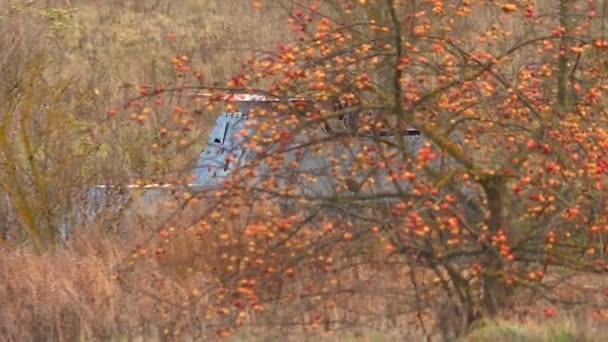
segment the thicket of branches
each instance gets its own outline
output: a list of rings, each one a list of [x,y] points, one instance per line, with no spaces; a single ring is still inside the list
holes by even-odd
[[[198,194],[209,205],[198,223],[187,226],[189,232],[209,241],[224,260],[214,270],[219,291],[214,308],[223,323],[254,324],[261,316],[264,323],[285,326],[323,325],[328,330],[373,323],[375,318],[402,318],[413,312],[422,331],[429,330],[427,315],[432,315],[446,337],[463,335],[475,321],[504,313],[523,292],[555,304],[603,305],[572,300],[557,291],[556,282],[563,275],[606,272],[606,215],[604,194],[608,139],[604,105],[606,50],[604,2],[566,0],[527,2],[468,1],[459,3],[390,0],[338,1],[280,1],[296,39],[280,46],[276,52],[250,60],[225,88],[200,88],[206,91],[257,92],[285,100],[299,98],[307,101],[282,101],[272,108],[254,109],[250,114],[253,129],[236,132],[260,158],[238,169],[211,198]],[[347,298],[377,303],[376,312],[360,312]],[[425,143],[412,147],[404,130],[411,127],[420,131]],[[314,170],[300,167],[311,160],[323,160]],[[227,219],[244,218],[240,225],[225,225]],[[296,204],[289,210],[278,210],[286,202]],[[329,185],[326,192],[317,192],[318,184]]]

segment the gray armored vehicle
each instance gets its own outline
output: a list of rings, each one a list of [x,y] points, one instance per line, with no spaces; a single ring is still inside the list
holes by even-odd
[[[270,176],[276,178],[279,184],[287,182],[296,187],[304,194],[311,196],[330,196],[345,187],[353,192],[366,191],[380,192],[394,190],[395,182],[389,181],[388,168],[370,167],[369,160],[381,161],[384,157],[392,164],[402,163],[401,147],[405,147],[409,155],[414,157],[425,141],[417,129],[405,129],[397,134],[387,131],[352,132],[347,129],[339,131],[322,124],[306,126],[296,125],[290,128],[288,123],[282,127],[281,118],[273,118],[270,126],[291,136],[285,144],[270,139],[276,139],[276,132],[262,132],[267,126],[262,125],[266,118],[258,116],[250,116],[249,111],[257,106],[272,104],[273,101],[258,97],[254,99],[244,97],[236,100],[237,111],[220,113],[209,137],[207,144],[200,154],[193,171],[193,188],[204,188],[218,186],[237,169],[255,164],[255,172],[246,181],[252,186]],[[249,143],[254,140],[260,142],[262,153],[256,153]],[[408,182],[400,182],[399,187],[407,190]],[[368,157],[367,165],[361,160],[363,155]],[[370,180],[370,186],[360,186]],[[276,166],[276,159],[280,160],[280,167]],[[345,116],[341,120],[345,121],[349,118]]]
[[[226,180],[240,172],[240,178],[253,190],[265,191],[265,181],[271,176],[278,188],[289,185],[298,195],[313,198],[337,196],[341,194],[364,194],[369,197],[374,194],[391,193],[409,190],[409,180],[390,178],[391,168],[381,164],[404,165],[404,147],[410,156],[414,156],[424,146],[424,139],[417,129],[406,129],[396,134],[386,131],[353,132],[348,130],[336,130],[323,124],[303,127],[287,123],[281,128],[283,118],[274,116],[272,125],[263,125],[269,119],[259,115],[252,115],[253,109],[275,105],[279,101],[256,95],[235,95],[232,99],[234,111],[219,113],[207,142],[193,166],[192,181],[185,188],[193,192],[201,192],[221,188]],[[140,186],[132,185],[120,189],[104,185],[94,186],[87,192],[84,211],[81,207],[79,222],[90,221],[102,214],[110,216],[122,210],[133,194],[137,193],[140,202],[151,203],[166,196],[176,189],[173,185],[153,185]],[[276,140],[277,128],[291,136],[284,143]],[[66,238],[70,225],[66,223],[61,229],[62,237]],[[244,168],[251,168],[255,172],[243,173]],[[347,121],[349,116],[343,116],[340,120]],[[255,147],[253,141],[259,142]]]

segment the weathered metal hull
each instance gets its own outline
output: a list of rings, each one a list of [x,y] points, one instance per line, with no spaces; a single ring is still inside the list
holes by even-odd
[[[301,193],[312,196],[329,196],[344,187],[345,178],[357,183],[372,180],[358,191],[384,192],[394,190],[396,185],[389,177],[387,168],[375,168],[369,165],[358,164],[357,155],[375,153],[375,158],[379,160],[390,155],[389,164],[397,165],[405,163],[404,156],[401,149],[397,148],[399,137],[390,137],[366,136],[333,138],[331,134],[322,130],[297,134],[286,146],[269,146],[268,152],[262,157],[246,147],[248,139],[234,138],[234,132],[247,132],[248,137],[255,134],[256,125],[247,126],[248,119],[245,113],[222,113],[217,120],[206,147],[200,154],[193,171],[194,183],[205,186],[221,186],[225,179],[231,176],[235,168],[241,168],[249,163],[255,163],[255,173],[246,180],[248,184],[253,185],[261,183],[263,179],[271,175],[281,183],[288,182],[292,186],[296,186]],[[409,130],[403,136],[408,156],[414,156],[423,145],[425,140],[416,130]],[[407,189],[410,183],[406,181],[397,181],[402,189]],[[280,158],[282,167],[276,168],[274,161]],[[379,145],[386,145],[383,152],[378,151]],[[434,161],[436,167],[439,161]]]
[[[240,179],[254,189],[264,190],[264,182],[269,176],[275,179],[278,187],[289,186],[295,189],[298,194],[312,198],[332,196],[347,191],[361,195],[370,195],[390,192],[394,193],[397,187],[402,191],[408,191],[410,185],[408,180],[396,181],[390,178],[386,167],[371,167],[360,163],[361,154],[373,153],[379,162],[384,156],[393,154],[388,163],[392,165],[404,165],[404,155],[415,156],[426,140],[415,130],[409,130],[400,135],[383,137],[371,135],[332,137],[332,133],[322,130],[295,132],[293,139],[286,144],[269,144],[265,159],[248,147],[248,138],[254,135],[259,126],[252,124],[247,111],[260,99],[242,101],[238,107],[242,111],[231,113],[220,113],[205,146],[193,168],[193,182],[179,190],[189,189],[193,192],[221,188],[225,180],[233,175],[236,169],[241,169],[249,163],[255,163],[254,173]],[[154,204],[172,197],[178,188],[170,185],[127,186],[123,188],[100,185],[89,189],[76,221],[83,225],[102,216],[116,215],[136,198],[137,206],[128,210],[137,210],[145,214],[154,214]],[[62,229],[62,236],[67,237],[70,225],[66,224]],[[402,154],[403,150],[394,146],[405,143],[407,154]],[[434,161],[432,167],[439,167],[439,161]],[[278,157],[280,161],[278,168],[276,163]]]

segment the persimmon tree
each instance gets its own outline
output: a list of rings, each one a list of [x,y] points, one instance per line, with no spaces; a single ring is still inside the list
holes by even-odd
[[[446,337],[464,334],[473,321],[503,313],[517,294],[527,290],[551,302],[565,302],[548,280],[561,274],[606,272],[605,235],[608,229],[605,190],[608,167],[608,131],[605,108],[607,39],[604,35],[604,2],[591,0],[517,1],[467,1],[459,2],[380,0],[276,1],[287,10],[294,41],[282,43],[275,52],[251,58],[226,86],[191,86],[218,95],[192,101],[192,107],[216,110],[218,98],[233,107],[239,104],[226,96],[233,92],[255,92],[277,100],[270,105],[251,108],[248,128],[234,133],[257,157],[237,167],[221,188],[193,193],[207,208],[198,222],[185,224],[183,234],[194,234],[217,250],[220,260],[203,270],[212,275],[219,291],[207,316],[243,324],[264,316],[267,324],[336,328],[413,314],[422,330],[427,331],[431,311]],[[171,234],[164,231],[160,249],[171,242]],[[407,129],[415,129],[421,136],[412,138]],[[368,312],[356,304],[372,303]],[[279,317],[279,310],[293,310],[291,314]],[[253,2],[261,11],[269,4]],[[293,204],[289,209],[279,210],[283,203]]]

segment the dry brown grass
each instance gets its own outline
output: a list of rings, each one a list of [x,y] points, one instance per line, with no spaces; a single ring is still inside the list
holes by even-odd
[[[166,218],[176,209],[162,204],[153,216],[127,216],[118,224],[123,234],[105,233],[93,226],[76,233],[63,249],[37,256],[25,248],[0,251],[0,270],[4,278],[0,285],[0,337],[10,341],[45,340],[61,341],[136,338],[147,340],[212,340],[229,317],[218,315],[217,290],[229,274],[230,256],[239,252],[239,248],[229,250],[218,235],[228,232],[238,233],[246,225],[242,219],[226,220],[222,228],[187,231],[187,222],[196,222],[197,214],[203,213],[206,205],[202,204],[166,222]],[[297,278],[282,282],[279,288],[271,281],[264,312],[246,311],[250,316],[232,338],[233,341],[267,340],[380,341],[423,340],[425,334],[420,330],[413,299],[415,294],[411,285],[411,270],[398,260],[373,262],[361,254],[374,246],[363,242],[332,249],[334,273],[318,272],[324,268],[313,265],[299,269]],[[531,302],[527,294],[515,299],[517,309],[500,322],[482,322],[476,325],[467,340],[474,341],[498,340],[547,341],[570,336],[578,338],[563,341],[580,340],[584,337],[606,336],[601,327],[606,318],[595,312],[557,311],[556,318],[544,318],[544,309],[550,304],[539,301]],[[422,296],[424,303],[422,317],[431,340],[439,340],[437,314],[449,308],[434,287],[432,275],[416,269],[417,280],[424,290]],[[581,299],[585,291],[577,293],[571,290],[595,284],[591,292],[596,294],[603,279],[586,277],[563,284],[565,299]],[[174,227],[168,240],[159,238],[158,229],[170,226]],[[314,296],[305,287],[314,283]],[[596,297],[593,301],[601,304],[602,298]],[[587,329],[578,323],[586,320]],[[164,251],[157,255],[158,248]]]
[[[111,260],[115,258],[117,251],[111,249],[102,251],[109,260],[94,255],[82,256],[75,253],[64,252],[53,255],[36,256],[24,251],[2,252],[0,267],[4,278],[0,289],[2,301],[2,310],[0,314],[2,325],[0,331],[3,339],[15,341],[22,340],[71,340],[88,336],[111,337],[116,331],[133,326],[137,318],[137,308],[131,305],[125,306],[121,304],[125,301],[124,293],[119,289],[110,272]]]
[[[49,94],[64,86],[62,96],[46,110],[36,110],[29,123],[34,149],[45,152],[37,155],[40,169],[45,169],[44,174],[52,201],[37,200],[39,195],[28,182],[27,176],[19,181],[19,186],[29,192],[36,212],[49,212],[54,226],[62,218],[68,202],[86,186],[93,184],[123,184],[138,179],[152,179],[165,182],[188,177],[194,160],[206,142],[208,129],[214,125],[217,112],[205,113],[194,119],[189,135],[183,134],[179,123],[166,139],[159,143],[159,128],[173,124],[173,110],[177,100],[167,100],[165,106],[155,109],[154,118],[145,124],[138,124],[129,118],[130,112],[113,119],[108,118],[108,111],[121,107],[135,95],[140,85],[170,86],[178,82],[170,61],[176,54],[188,56],[193,70],[201,70],[207,83],[224,83],[254,51],[268,49],[286,33],[278,28],[280,11],[271,8],[263,14],[253,10],[248,0],[222,1],[189,0],[176,2],[151,0],[135,1],[55,1],[0,0],[0,69],[0,99],[2,116],[10,115],[15,123],[22,105],[15,105],[16,111],[6,107],[16,98],[22,98],[33,66],[43,68],[42,75],[33,80],[50,88],[44,90]],[[15,215],[14,196],[7,197],[5,188],[0,195],[0,205],[4,221],[0,233],[10,235],[13,242],[22,243],[24,215]],[[14,138],[10,140],[11,150],[19,151],[23,149],[19,140]],[[16,183],[2,170],[0,178],[8,184]],[[158,153],[153,153],[153,144],[164,145]],[[176,41],[167,40],[167,33],[176,33]],[[34,103],[41,108],[46,103]],[[54,133],[45,135],[45,130],[50,130]],[[49,129],[51,120],[56,127]]]
[[[193,289],[200,289],[201,273],[185,275],[174,271],[183,260],[172,258],[169,264],[157,263],[153,256],[148,260],[139,246],[156,234],[153,229],[135,228],[152,222],[130,220],[129,225],[133,229],[121,238],[112,233],[102,233],[94,228],[75,233],[63,249],[37,256],[27,248],[17,248],[10,251],[0,249],[0,270],[4,278],[0,285],[0,335],[2,340],[13,341],[62,341],[112,339],[127,337],[160,340],[175,334],[194,336],[214,335],[214,330],[199,331],[203,320],[198,325],[194,316],[199,315],[206,302],[188,307],[184,302],[191,298]],[[135,273],[127,272],[123,278],[117,276],[135,260],[135,256],[147,259]],[[184,332],[187,323],[193,324],[190,332]]]
[[[223,319],[207,309],[215,303],[210,297],[217,286],[214,280],[224,271],[221,266],[227,264],[210,233],[201,240],[178,234],[167,243],[159,242],[157,246],[164,248],[165,252],[161,257],[154,257],[155,248],[137,249],[138,242],[146,241],[150,235],[142,233],[129,237],[130,244],[116,238],[90,231],[83,234],[76,234],[65,250],[38,256],[24,250],[2,251],[0,255],[0,269],[5,280],[0,284],[0,335],[8,341],[47,340],[68,341],[86,339],[108,339],[126,336],[156,340],[213,338]],[[361,328],[330,333],[324,331],[323,321],[316,322],[314,315],[321,315],[326,319],[356,319],[357,314],[345,312],[347,308],[374,316],[390,315],[390,307],[374,299],[378,294],[356,297],[339,293],[331,300],[304,297],[297,306],[283,307],[285,297],[274,304],[269,301],[266,312],[251,321],[252,326],[237,331],[239,335],[250,339],[286,337],[291,340],[304,340],[308,334],[331,340],[341,334],[345,336],[359,335],[368,330]],[[295,291],[301,294],[306,275],[301,280],[285,286],[284,293]],[[391,318],[380,324],[396,333],[398,329]],[[368,277],[379,272],[367,269],[357,276]],[[339,281],[346,283],[354,275],[345,273]],[[377,286],[387,285],[395,281],[394,277],[380,282]],[[383,327],[370,323],[369,332]],[[116,279],[116,269],[121,269],[122,279]],[[404,320],[400,324],[402,328],[409,323]],[[128,267],[133,262],[137,267]]]
[[[176,55],[188,56],[191,69],[202,72],[206,83],[224,84],[253,53],[271,50],[286,34],[283,23],[282,11],[268,6],[265,12],[253,11],[249,0],[221,1],[188,0],[176,2],[151,0],[133,1],[53,1],[41,2],[0,0],[0,31],[4,48],[0,53],[0,62],[12,61],[14,65],[4,71],[0,79],[0,85],[7,90],[0,95],[4,102],[13,86],[22,81],[23,66],[33,62],[34,55],[39,55],[48,62],[44,76],[50,82],[68,79],[72,81],[69,90],[71,99],[81,99],[87,95],[86,105],[73,114],[80,124],[89,126],[88,136],[97,147],[95,154],[100,165],[93,166],[96,182],[152,177],[161,174],[166,178],[190,165],[206,141],[207,133],[214,123],[217,113],[204,113],[190,126],[192,143],[185,147],[167,148],[166,154],[151,155],[151,147],[157,137],[160,127],[172,118],[175,101],[167,101],[167,107],[159,108],[154,119],[145,128],[129,119],[129,112],[114,120],[108,120],[108,111],[121,107],[138,94],[139,86],[157,86],[170,87],[178,82],[170,60]],[[167,40],[167,33],[176,33],[176,41]],[[173,140],[178,141],[184,137],[176,136]]]

